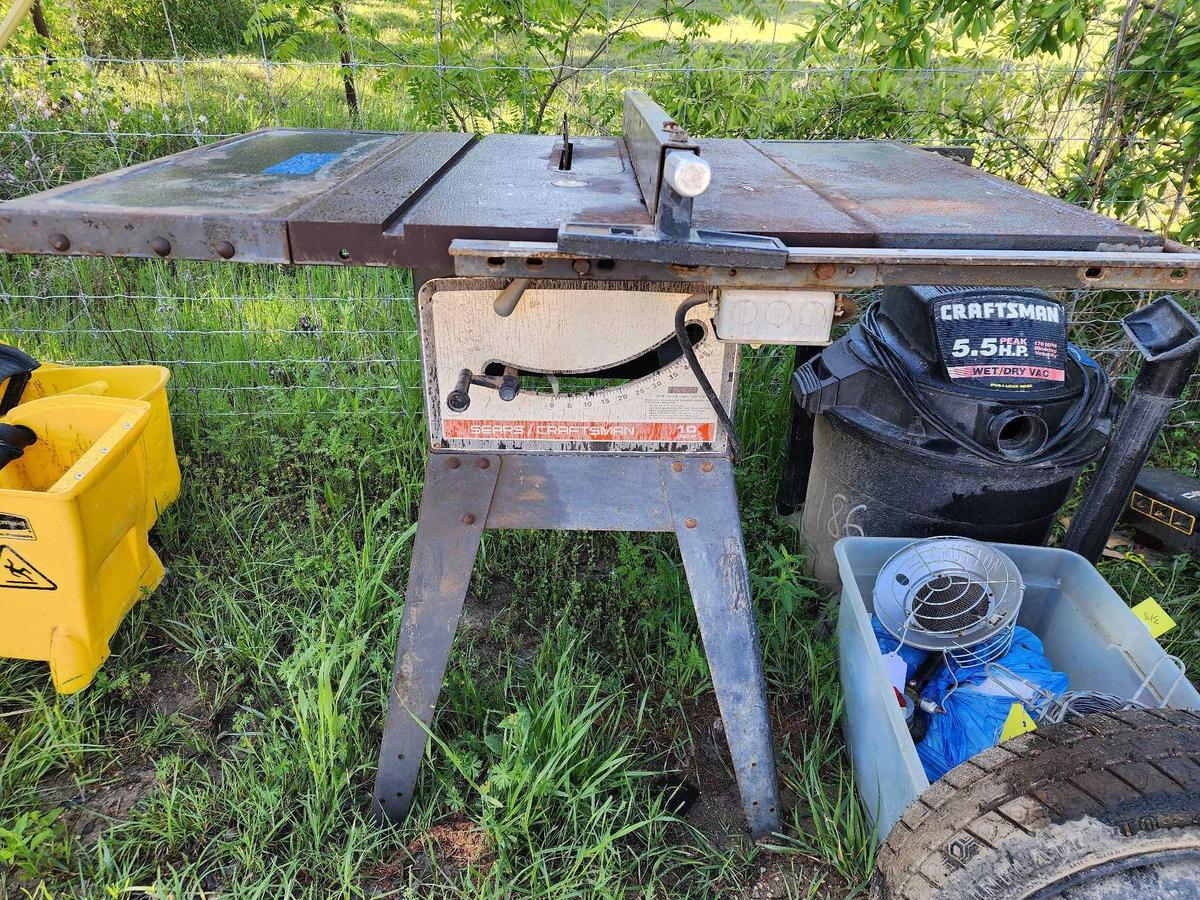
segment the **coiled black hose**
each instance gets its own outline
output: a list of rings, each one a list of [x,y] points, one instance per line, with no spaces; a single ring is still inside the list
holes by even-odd
[[[675,334],[685,360],[713,409],[729,443],[731,459],[735,462],[741,457],[741,445],[735,427],[717,394],[706,375],[696,355],[691,341],[686,332],[686,315],[691,309],[708,302],[709,298],[704,292],[692,295],[677,308],[674,321]]]
[[[1091,452],[1079,450],[1079,445],[1088,433],[1087,429],[1077,429],[1075,425],[1092,419],[1095,414],[1107,406],[1111,395],[1107,381],[1095,370],[1076,362],[1084,372],[1084,390],[1079,400],[1055,436],[1034,453],[1021,457],[1004,455],[972,438],[928,402],[906,361],[898,354],[880,328],[878,311],[880,306],[876,303],[870,307],[861,319],[861,328],[867,344],[904,398],[927,425],[955,444],[977,456],[997,464],[1010,465],[1015,462],[1031,465],[1077,465],[1090,461]]]

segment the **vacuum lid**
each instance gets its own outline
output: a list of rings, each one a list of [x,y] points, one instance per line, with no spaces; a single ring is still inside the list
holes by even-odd
[[[1001,400],[1029,396],[1044,398],[1062,397],[1078,393],[1078,361],[1068,349],[1066,310],[1042,291],[1007,288],[924,286],[891,288],[881,298],[873,318],[880,333],[917,379],[931,387]]]
[[[847,335],[794,372],[792,392],[805,411],[851,421],[894,440],[940,454],[964,455],[992,463],[1058,467],[1084,465],[1102,451],[1116,411],[1106,375],[1085,353],[1067,342],[1064,308],[1040,291],[999,288],[890,287]]]

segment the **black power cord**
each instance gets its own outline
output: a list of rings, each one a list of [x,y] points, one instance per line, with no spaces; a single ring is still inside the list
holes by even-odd
[[[692,309],[710,301],[706,293],[698,293],[692,295],[677,308],[674,321],[675,334],[683,355],[692,373],[696,379],[715,413],[729,443],[731,459],[735,462],[741,457],[741,445],[733,423],[703,369],[696,355],[690,339],[686,331],[686,315]]]
[[[871,305],[859,322],[867,344],[904,398],[927,425],[958,446],[993,463],[1009,465],[1014,463],[1052,465],[1072,465],[1089,461],[1092,454],[1078,450],[1078,446],[1087,434],[1086,428],[1076,433],[1076,424],[1091,419],[1096,412],[1108,404],[1111,393],[1106,381],[1091,367],[1076,362],[1084,373],[1084,392],[1054,439],[1049,441],[1035,453],[1022,457],[1007,456],[975,440],[960,429],[956,423],[948,419],[926,399],[908,365],[887,340],[879,325],[879,303]]]

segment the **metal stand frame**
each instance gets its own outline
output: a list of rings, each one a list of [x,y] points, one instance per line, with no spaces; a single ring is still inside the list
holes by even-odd
[[[731,463],[726,458],[694,455],[508,454],[433,452],[428,460],[374,793],[374,809],[380,819],[399,819],[409,810],[446,666],[484,528],[675,532],[678,539],[750,832],[756,839],[779,829],[779,794],[761,658]]]

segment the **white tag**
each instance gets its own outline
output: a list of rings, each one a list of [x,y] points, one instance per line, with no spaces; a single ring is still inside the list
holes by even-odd
[[[907,665],[896,651],[883,655],[884,667],[894,688],[902,695],[904,695],[907,676]]]

